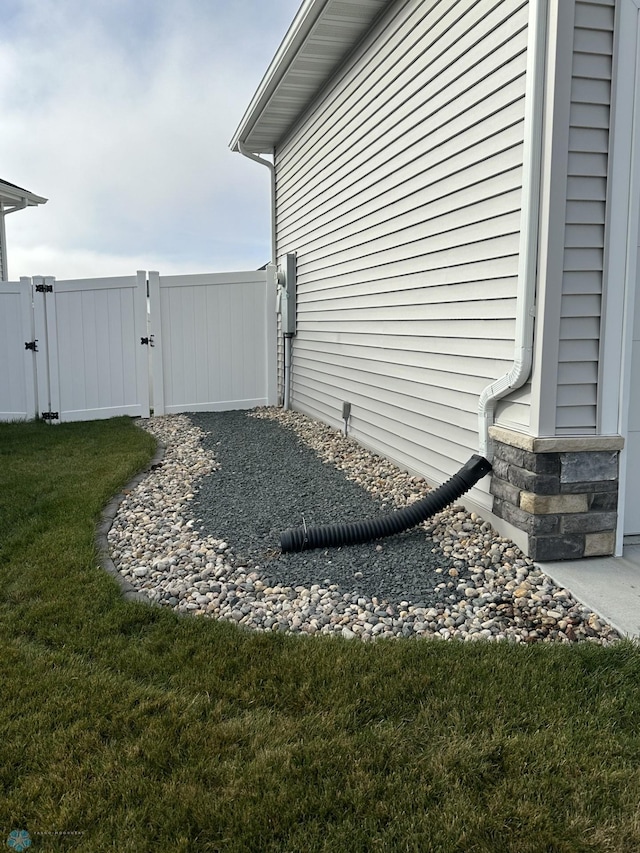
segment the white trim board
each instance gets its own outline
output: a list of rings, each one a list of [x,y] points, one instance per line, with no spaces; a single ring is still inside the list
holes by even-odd
[[[557,282],[562,281],[565,237],[566,201],[573,50],[560,49],[562,45],[573,44],[575,0],[551,0],[549,11],[547,57],[546,104],[544,119],[540,218],[545,227],[541,227],[538,261],[537,330],[534,341],[534,356],[532,378],[531,435],[550,436],[556,435],[556,413],[561,305],[562,294]]]
[[[630,374],[634,311],[640,205],[640,144],[633,145],[638,121],[637,106],[640,90],[637,83],[639,38],[640,0],[619,0],[615,39],[615,64],[612,98],[611,144],[607,214],[607,236],[605,270],[599,406],[600,418],[599,429],[602,434],[621,434],[627,440],[630,391]],[[626,482],[627,450],[623,449],[620,456],[618,523],[616,538],[616,555],[621,557],[623,547]]]

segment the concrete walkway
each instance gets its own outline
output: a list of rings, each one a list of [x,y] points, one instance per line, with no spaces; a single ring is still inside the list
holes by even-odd
[[[570,590],[578,600],[601,616],[624,636],[640,638],[640,545],[629,545],[624,547],[624,555],[620,557],[593,558],[571,561],[538,563],[536,564],[558,584]]]

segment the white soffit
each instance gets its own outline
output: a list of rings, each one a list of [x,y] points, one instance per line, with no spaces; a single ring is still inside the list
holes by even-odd
[[[239,142],[251,153],[269,153],[297,119],[335,70],[363,37],[378,16],[393,0],[305,0],[271,63],[230,144],[232,150],[239,150]]]

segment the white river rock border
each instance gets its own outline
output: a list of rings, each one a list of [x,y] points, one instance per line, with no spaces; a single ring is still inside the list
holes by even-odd
[[[429,637],[447,639],[528,642],[589,642],[607,645],[620,639],[614,629],[574,599],[568,590],[559,588],[508,540],[498,535],[483,519],[456,506],[449,507],[422,525],[434,541],[434,550],[453,560],[453,568],[442,569],[441,589],[465,595],[461,601],[421,607],[341,592],[336,585],[303,587],[268,586],[258,565],[236,566],[231,544],[198,531],[190,506],[199,478],[216,475],[217,461],[202,445],[203,431],[183,415],[168,415],[139,422],[165,446],[163,461],[125,492],[106,537],[111,559],[120,577],[150,601],[195,616],[227,620],[254,631],[281,631],[297,634],[330,634],[369,642],[378,638]],[[254,410],[254,417],[272,419],[291,429],[327,463],[335,466],[390,506],[401,506],[425,496],[429,486],[420,478],[413,477],[327,426],[298,413],[272,408]]]

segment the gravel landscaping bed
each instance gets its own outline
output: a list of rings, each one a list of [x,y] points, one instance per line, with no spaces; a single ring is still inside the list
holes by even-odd
[[[615,631],[548,578],[508,540],[501,537],[482,519],[454,505],[407,533],[362,545],[285,554],[280,553],[279,535],[286,527],[363,520],[421,498],[430,490],[421,478],[412,477],[334,430],[297,413],[270,408],[253,411],[164,416],[140,422],[166,446],[163,463],[128,494],[120,506],[108,536],[111,556],[120,574],[153,601],[181,612],[230,620],[253,630],[332,634],[369,641],[379,637],[431,636],[440,638],[611,643],[619,639]]]

